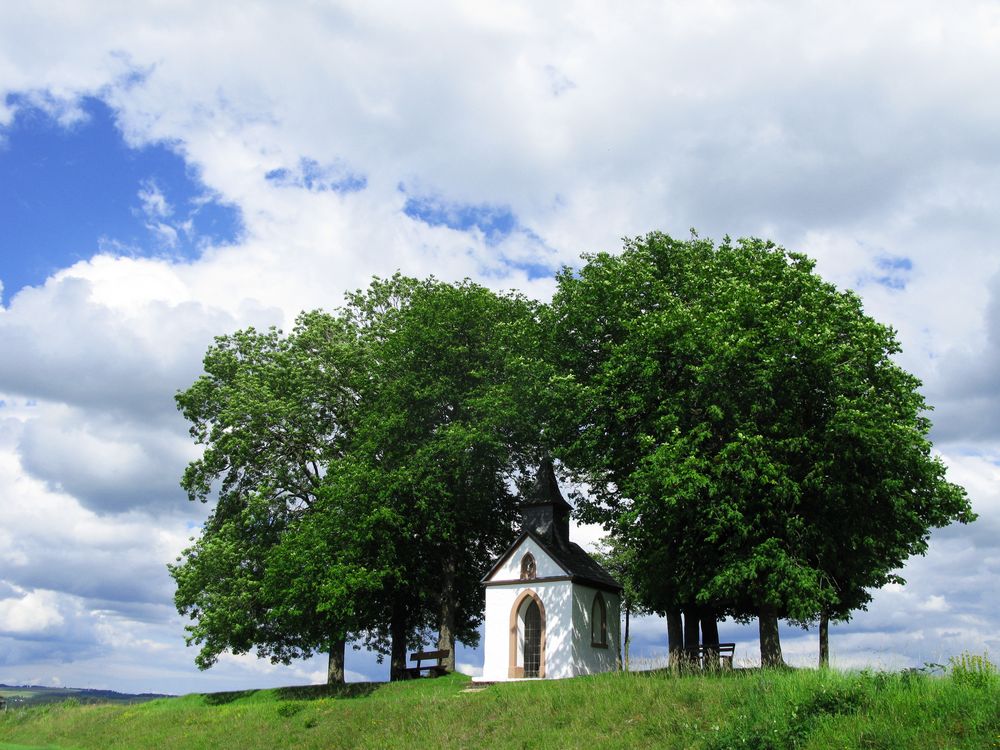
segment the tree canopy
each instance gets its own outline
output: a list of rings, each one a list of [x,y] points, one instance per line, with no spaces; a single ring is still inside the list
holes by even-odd
[[[946,480],[944,466],[931,452],[925,404],[917,381],[891,359],[900,350],[893,331],[864,314],[859,297],[822,281],[810,259],[761,240],[681,241],[655,233],[626,242],[623,253],[589,255],[580,271],[563,270],[552,306],[553,338],[561,342],[559,367],[572,376],[574,414],[565,420],[563,458],[593,490],[582,501],[583,517],[605,524],[645,562],[637,571],[643,602],[663,613],[705,606],[741,619],[757,616],[775,632],[762,633],[764,663],[778,663],[776,617],[807,623],[826,613],[844,617],[870,599],[869,589],[885,584],[908,556],[925,551],[930,528],[973,518],[964,490]]]
[[[344,321],[322,313],[302,314],[290,336],[250,329],[216,339],[204,358],[205,373],[188,389],[177,394],[178,407],[191,424],[191,436],[205,448],[201,457],[188,465],[181,482],[192,500],[217,499],[198,539],[170,569],[178,587],[175,600],[180,612],[191,617],[188,642],[202,645],[196,662],[203,668],[211,666],[225,649],[239,654],[255,648],[259,655],[283,662],[330,648],[332,673],[342,673],[344,639],[364,626],[318,598],[321,581],[303,576],[279,582],[273,572],[299,548],[296,565],[310,558],[300,549],[317,523],[325,523],[332,532],[325,545],[352,533],[343,516],[328,502],[328,468],[346,456],[349,429],[357,403],[356,383],[362,371],[356,337]],[[313,562],[330,572],[350,563],[328,554]],[[352,569],[354,580],[367,577],[370,571]]]

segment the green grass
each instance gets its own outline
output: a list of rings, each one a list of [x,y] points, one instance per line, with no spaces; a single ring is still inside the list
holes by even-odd
[[[115,703],[132,704],[146,701],[158,697],[167,697],[148,694],[126,694],[108,690],[71,688],[33,687],[12,688],[8,687],[0,688],[0,698],[6,699],[8,709],[12,710],[44,704],[74,700],[80,703]]]
[[[55,704],[0,714],[0,749],[23,747],[94,748],[296,748],[633,747],[773,750],[823,748],[862,748],[866,750],[909,750],[913,748],[1000,748],[1000,679],[993,673],[983,682],[917,674],[849,673],[807,670],[772,672],[746,670],[719,676],[673,677],[663,673],[608,674],[569,680],[496,684],[480,692],[464,692],[470,681],[460,675],[393,684],[355,684],[336,690],[312,687],[190,695],[132,706]]]

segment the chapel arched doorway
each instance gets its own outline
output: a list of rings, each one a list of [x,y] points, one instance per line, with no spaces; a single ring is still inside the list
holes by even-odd
[[[511,610],[509,678],[545,677],[545,659],[546,621],[544,604],[534,591],[529,590],[522,593],[515,602]]]

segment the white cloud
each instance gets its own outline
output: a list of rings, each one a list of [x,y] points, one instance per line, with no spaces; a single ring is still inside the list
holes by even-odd
[[[138,507],[164,511],[185,501],[178,480],[186,464],[198,456],[189,438],[179,430],[158,429],[117,419],[108,420],[84,411],[65,408],[47,410],[47,415],[26,421],[19,446],[23,466],[31,475],[45,480],[55,489],[69,493],[87,507],[105,512],[124,511]]]
[[[922,603],[921,608],[926,611],[931,612],[945,612],[952,609],[943,595],[931,595]]]
[[[8,635],[13,634],[36,636],[64,623],[64,618],[56,605],[55,596],[52,592],[32,591],[19,596],[0,600],[0,634]]]
[[[160,222],[146,224],[147,227],[164,247],[173,248],[177,246],[179,237],[178,230],[168,224]]]
[[[12,542],[6,554],[15,559],[27,559],[29,563],[4,568],[3,579],[24,589],[46,589],[103,603],[108,608],[129,608],[136,603],[169,604],[172,588],[165,565],[181,551],[190,535],[190,519],[197,519],[205,510],[200,504],[181,507],[188,512],[188,518],[179,515],[177,508],[166,508],[156,514],[135,512],[100,515],[83,507],[77,499],[60,491],[51,489],[25,473],[16,455],[0,448],[0,504],[4,509],[4,528]]]
[[[138,193],[138,196],[142,204],[142,210],[145,216],[151,220],[160,219],[164,219],[172,215],[173,209],[160,189],[154,180],[148,179],[142,183]]]
[[[25,566],[30,560],[23,550],[19,549],[15,546],[15,541],[13,536],[7,529],[0,529],[0,564],[7,566]]]
[[[482,675],[483,667],[481,664],[472,664],[464,662],[458,662],[456,665],[456,671],[471,677],[478,677]]]

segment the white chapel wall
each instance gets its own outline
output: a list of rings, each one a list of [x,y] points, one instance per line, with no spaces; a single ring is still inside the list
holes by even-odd
[[[545,677],[556,678],[573,676],[573,610],[571,586],[570,581],[534,582],[526,581],[513,584],[486,587],[486,600],[484,644],[484,665],[482,679],[488,681],[504,681],[509,679],[510,618],[514,603],[523,592],[531,589],[539,596],[545,611]]]
[[[530,552],[536,560],[536,577],[541,578],[565,575],[565,571],[537,544],[530,537],[526,537],[522,543],[494,573],[490,580],[498,581],[519,579],[520,573],[521,560],[526,552]]]
[[[616,669],[620,645],[620,625],[621,609],[619,596],[606,591],[602,592],[606,607],[608,642],[608,648],[596,648],[592,646],[592,608],[597,589],[581,585],[574,585],[572,603],[573,637],[573,662],[575,666],[574,675],[578,675],[609,671]]]

